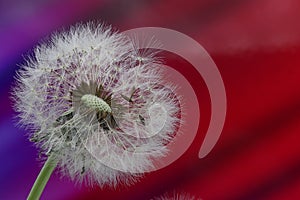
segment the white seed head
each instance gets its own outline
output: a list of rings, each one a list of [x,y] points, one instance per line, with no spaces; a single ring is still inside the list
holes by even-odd
[[[186,193],[182,192],[184,193],[178,193],[180,192],[173,191],[172,193],[168,192],[158,197],[156,197],[153,199],[151,200],[201,200],[201,199],[191,195],[191,194]]]
[[[178,99],[174,95],[174,87],[164,82],[160,63],[155,57],[155,53],[142,54],[136,49],[133,41],[121,34],[114,32],[107,26],[89,24],[72,27],[69,31],[53,34],[48,43],[41,44],[35,48],[33,57],[29,57],[27,62],[17,74],[17,85],[12,92],[21,125],[25,126],[29,132],[31,139],[44,155],[52,154],[57,161],[62,173],[80,182],[84,181],[90,184],[96,183],[101,186],[108,185],[113,186],[120,182],[131,183],[144,172],[153,166],[153,158],[160,158],[166,155],[168,151],[165,145],[172,139],[180,123],[180,108]]]

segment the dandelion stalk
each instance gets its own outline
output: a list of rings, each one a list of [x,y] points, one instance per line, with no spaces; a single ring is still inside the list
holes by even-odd
[[[50,177],[56,166],[57,162],[55,161],[54,160],[52,155],[50,155],[45,163],[38,176],[28,196],[27,200],[35,200],[39,199]]]

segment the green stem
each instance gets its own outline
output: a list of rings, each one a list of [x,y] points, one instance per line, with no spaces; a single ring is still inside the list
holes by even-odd
[[[38,200],[40,197],[53,171],[56,166],[57,162],[55,161],[54,160],[52,155],[50,155],[45,163],[36,180],[28,196],[27,200]]]

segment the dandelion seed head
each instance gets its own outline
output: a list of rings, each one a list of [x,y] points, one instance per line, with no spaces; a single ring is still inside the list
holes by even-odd
[[[29,57],[16,76],[17,85],[13,90],[13,96],[19,119],[19,124],[28,129],[30,139],[40,148],[42,153],[47,155],[52,154],[57,161],[61,172],[75,180],[92,184],[113,186],[120,182],[128,184],[137,180],[139,176],[153,165],[152,159],[165,156],[168,151],[165,144],[171,140],[174,133],[180,124],[180,102],[174,93],[175,87],[163,81],[162,67],[160,59],[156,59],[154,52],[140,54],[132,40],[106,26],[90,24],[80,24],[73,27],[68,31],[53,34],[50,40],[37,46],[34,51],[34,56]]]
[[[184,193],[181,193],[174,191],[172,192],[168,192],[158,197],[156,197],[152,200],[201,200],[201,199],[191,195],[191,194],[183,192]]]

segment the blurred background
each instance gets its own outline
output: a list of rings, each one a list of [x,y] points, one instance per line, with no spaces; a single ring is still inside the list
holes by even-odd
[[[122,0],[54,0],[50,1],[26,0],[0,0],[0,177],[0,199],[16,200],[26,198],[42,166],[38,159],[38,150],[27,139],[25,131],[14,126],[14,115],[9,98],[9,93],[18,65],[24,62],[23,58],[32,53],[33,47],[54,31],[81,22],[96,20],[110,24],[121,31],[133,28],[151,26],[170,28],[188,35],[200,43],[209,53],[218,67],[223,79],[227,93],[228,107],[226,122],[220,139],[211,153],[203,159],[198,159],[197,155],[209,124],[210,116],[210,99],[205,83],[188,62],[166,52],[166,64],[179,70],[192,85],[200,104],[201,118],[199,129],[196,138],[186,153],[178,160],[165,168],[148,174],[136,184],[132,186],[119,185],[116,189],[78,186],[67,178],[54,173],[44,191],[42,199],[68,200],[101,199],[150,199],[165,193],[174,191],[188,193],[204,200],[254,200],[259,199],[276,200],[287,200],[300,199],[300,41],[300,0],[167,0],[163,1],[137,0],[128,1]],[[183,65],[185,70],[181,70]]]

